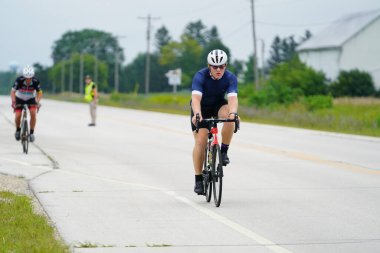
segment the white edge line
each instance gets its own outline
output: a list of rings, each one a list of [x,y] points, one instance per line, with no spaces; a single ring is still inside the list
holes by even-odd
[[[164,189],[147,185],[130,183],[118,180],[110,179],[76,172],[60,170],[54,170],[51,172],[57,172],[66,174],[79,175],[90,177],[104,181],[120,183],[131,186],[146,188],[160,191],[189,206],[208,216],[214,220],[225,225],[230,228],[243,235],[249,238],[254,240],[262,246],[267,248],[276,253],[292,253],[292,252],[280,246],[260,235],[247,228],[246,228],[231,220],[209,209],[205,208],[186,198],[178,195],[173,191],[164,190]],[[1,160],[3,160],[19,164],[25,166],[38,167],[42,168],[42,166],[34,166],[31,164],[10,159],[0,157]]]
[[[119,183],[131,186],[146,188],[160,191],[173,198],[187,205],[208,216],[214,220],[225,225],[239,233],[255,241],[262,246],[267,248],[276,253],[294,253],[280,246],[260,235],[254,232],[249,229],[244,227],[221,215],[209,209],[205,208],[186,198],[179,195],[173,191],[169,191],[161,188],[147,185],[130,183],[122,181],[111,179],[90,175],[75,172],[60,170],[56,170],[52,172],[57,172],[76,175],[81,175],[101,180],[115,183]]]

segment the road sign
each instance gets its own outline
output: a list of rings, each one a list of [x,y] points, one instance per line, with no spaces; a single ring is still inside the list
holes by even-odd
[[[174,70],[170,70],[166,73],[166,77],[168,77],[168,81],[169,85],[176,86],[181,84],[181,72],[182,72],[180,68]]]

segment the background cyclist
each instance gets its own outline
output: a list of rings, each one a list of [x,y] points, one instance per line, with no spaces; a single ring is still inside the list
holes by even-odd
[[[16,109],[16,105],[22,105],[27,104],[30,111],[30,117],[31,115],[30,124],[30,140],[32,143],[35,139],[34,133],[36,122],[36,110],[42,97],[42,91],[40,87],[40,82],[34,75],[35,73],[33,67],[29,66],[23,67],[23,75],[18,77],[15,81],[10,93],[12,102],[12,107],[14,108],[15,116],[15,120],[16,130],[15,137],[18,142],[20,139],[20,124],[21,120],[22,108],[18,107]]]
[[[199,127],[199,132],[195,133],[196,114],[200,114],[200,119],[214,117],[234,119],[237,114],[238,105],[237,92],[237,79],[234,74],[226,70],[228,57],[224,51],[216,49],[210,52],[207,57],[208,67],[198,71],[193,78],[192,85],[191,116],[191,125],[193,132],[195,143],[193,150],[193,160],[195,175],[195,184],[194,191],[199,194],[204,194],[202,171],[202,167],[204,159],[204,151],[206,146],[208,135],[207,124],[200,122]],[[223,164],[226,165],[230,162],[227,153],[232,137],[234,129],[234,122],[223,123],[221,148]],[[225,98],[227,94],[227,99]]]

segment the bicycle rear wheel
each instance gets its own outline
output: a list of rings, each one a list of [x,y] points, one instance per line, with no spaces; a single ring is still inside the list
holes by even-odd
[[[214,200],[216,207],[219,207],[221,202],[222,196],[223,171],[222,159],[220,147],[217,143],[217,145],[214,145],[212,152],[213,152],[212,169],[212,173],[211,171],[212,176],[213,188]]]
[[[26,154],[28,153],[29,137],[29,132],[28,127],[27,120],[23,120],[22,126],[21,129],[21,139],[23,148],[23,152]]]
[[[210,202],[212,194],[212,184],[211,175],[211,171],[208,165],[208,148],[206,147],[205,151],[205,155],[203,172],[203,178],[205,193],[206,201],[209,202]]]

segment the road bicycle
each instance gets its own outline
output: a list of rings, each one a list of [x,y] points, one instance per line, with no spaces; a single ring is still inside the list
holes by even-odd
[[[208,126],[207,128],[209,132],[208,135],[208,142],[205,149],[205,157],[203,169],[202,173],[205,192],[204,194],[207,202],[210,202],[212,194],[214,197],[215,206],[219,208],[221,201],[222,197],[223,173],[223,165],[220,145],[218,139],[218,129],[217,124],[224,122],[235,122],[234,134],[240,129],[240,120],[236,114],[234,119],[224,118],[219,119],[217,118],[203,119],[202,122],[206,122]],[[200,117],[198,113],[196,116],[196,134],[199,130],[199,123]]]
[[[23,149],[23,153],[27,154],[28,152],[29,140],[29,136],[28,117],[28,105],[24,104],[25,105],[16,105],[17,108],[22,108],[21,125],[20,135],[20,139]]]
[[[30,135],[28,124],[28,105],[26,104],[22,104],[24,105],[16,105],[16,108],[22,108],[21,125],[20,135],[20,139],[23,149],[23,153],[28,154],[28,149],[29,145]],[[38,112],[40,105],[38,105],[37,109],[37,113]]]

